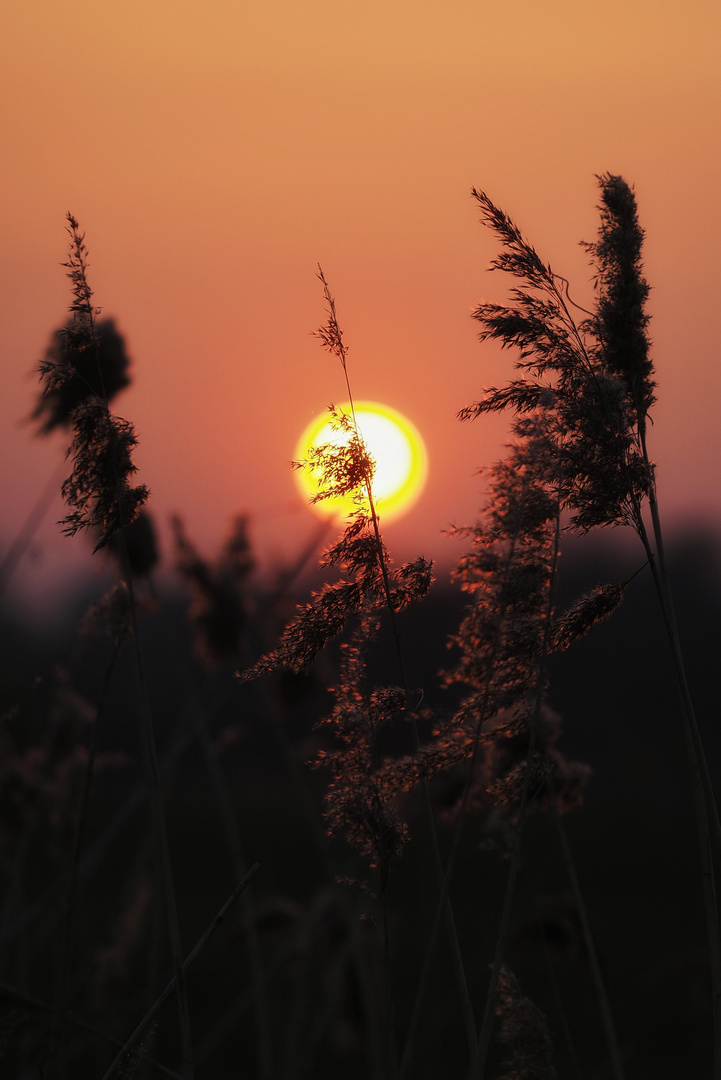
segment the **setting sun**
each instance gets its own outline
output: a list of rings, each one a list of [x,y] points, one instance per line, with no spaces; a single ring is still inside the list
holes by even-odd
[[[355,404],[355,414],[358,426],[376,466],[373,487],[374,500],[379,516],[386,522],[399,517],[409,510],[420,494],[425,483],[427,471],[427,458],[425,446],[419,432],[409,420],[395,409],[375,402],[362,401]],[[332,430],[330,416],[326,413],[315,419],[305,430],[297,443],[296,458],[303,461],[309,449],[329,443],[342,444],[348,441],[348,433]],[[313,508],[323,517],[345,517],[357,507],[350,497],[340,497],[317,502]],[[296,475],[301,492],[309,501],[319,490],[318,478],[308,469],[299,469]],[[347,401],[340,406],[343,412],[350,413],[350,405]]]

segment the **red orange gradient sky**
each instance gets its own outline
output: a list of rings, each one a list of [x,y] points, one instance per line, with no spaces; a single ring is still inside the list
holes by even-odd
[[[178,511],[206,552],[217,549],[232,513],[248,509],[261,563],[289,557],[310,537],[316,521],[300,501],[289,464],[299,432],[327,403],[345,398],[342,374],[309,334],[325,317],[315,266],[320,261],[338,302],[355,396],[385,402],[407,414],[427,440],[429,472],[425,493],[408,517],[388,527],[387,542],[398,557],[431,556],[450,566],[459,551],[441,530],[473,519],[483,499],[480,467],[498,456],[507,422],[502,418],[461,426],[455,413],[511,371],[511,357],[479,342],[468,312],[480,299],[503,298],[507,282],[485,272],[496,245],[480,225],[469,189],[480,186],[511,214],[555,270],[570,278],[579,304],[591,296],[590,271],[578,241],[596,234],[596,172],[619,172],[635,185],[644,227],[659,394],[651,437],[665,514],[674,520],[721,519],[719,312],[721,9],[716,2],[537,0],[349,0],[341,5],[330,0],[88,0],[25,0],[4,5],[0,20],[2,200],[0,543],[7,546],[63,454],[61,438],[37,439],[24,421],[38,392],[33,370],[67,309],[65,211],[72,210],[86,233],[96,301],[124,333],[133,362],[133,385],[114,406],[139,432],[137,460],[164,538],[168,513]],[[19,578],[40,597],[48,581],[91,560],[85,540],[64,540],[53,523],[64,513],[57,499]]]

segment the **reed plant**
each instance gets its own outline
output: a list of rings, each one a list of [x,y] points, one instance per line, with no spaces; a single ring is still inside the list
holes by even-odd
[[[647,432],[655,394],[640,228],[634,192],[620,176],[598,176],[600,227],[588,250],[595,274],[595,308],[585,311],[571,301],[569,283],[543,261],[515,224],[484,192],[472,192],[483,222],[501,243],[491,267],[512,276],[509,302],[478,305],[481,342],[496,340],[516,354],[515,377],[461,410],[462,422],[507,410],[512,430],[504,458],[485,469],[487,497],[476,522],[454,531],[465,548],[452,579],[461,599],[443,663],[410,633],[440,590],[431,563],[421,556],[397,566],[386,545],[374,494],[375,464],[356,417],[348,350],[328,281],[318,268],[327,317],[315,336],[331,356],[348,411],[331,406],[331,423],[344,438],[310,450],[300,463],[318,479],[317,500],[349,496],[354,510],[320,556],[321,583],[288,615],[296,580],[318,541],[268,588],[256,580],[251,515],[236,515],[228,540],[214,561],[199,552],[179,515],[172,520],[175,570],[187,597],[182,620],[174,597],[139,584],[153,575],[158,557],[146,486],[134,482],[134,426],[110,412],[110,401],[130,381],[127,356],[115,323],[100,320],[88,279],[87,247],[77,220],[68,215],[71,319],[53,338],[41,366],[42,392],[33,416],[41,433],[71,432],[63,532],[87,532],[116,568],[117,580],[91,609],[66,668],[7,707],[2,724],[0,863],[5,887],[0,943],[0,1061],[18,1077],[256,1077],[260,1080],[422,1080],[553,1080],[558,1076],[646,1077],[650,1067],[633,1051],[594,930],[599,918],[577,863],[591,769],[567,753],[549,675],[556,658],[599,628],[648,575],[654,586],[675,672],[701,858],[698,890],[688,881],[688,911],[703,895],[711,989],[706,1002],[714,1049],[712,1076],[721,1080],[721,965],[715,884],[721,841],[714,791],[683,662]],[[538,862],[568,906],[563,927],[577,926],[578,962],[571,985],[558,981],[550,953],[561,915],[532,924],[547,956],[550,989],[526,988],[517,915]],[[562,603],[561,555],[578,537],[622,527],[640,539],[639,557],[628,571]],[[22,536],[11,549],[10,571],[25,550]],[[584,1020],[573,1008],[583,983]],[[580,1045],[592,1029],[594,1050]]]

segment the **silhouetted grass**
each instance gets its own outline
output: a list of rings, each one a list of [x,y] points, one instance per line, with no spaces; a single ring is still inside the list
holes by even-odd
[[[72,313],[42,362],[43,393],[34,415],[43,431],[70,430],[66,531],[87,530],[116,567],[116,580],[44,655],[11,621],[4,635],[0,785],[0,868],[5,886],[0,941],[0,1063],[17,1078],[143,1076],[304,1078],[550,1080],[554,1077],[694,1077],[719,1076],[718,815],[688,682],[697,685],[701,718],[712,715],[718,698],[713,663],[697,655],[720,637],[716,550],[688,557],[677,622],[645,433],[654,395],[640,229],[633,192],[619,176],[600,176],[600,231],[589,251],[597,276],[597,306],[577,321],[567,282],[543,262],[513,222],[481,192],[474,197],[502,246],[493,266],[512,275],[511,301],[477,308],[482,339],[496,338],[517,353],[517,377],[462,411],[464,420],[509,408],[512,437],[504,460],[488,468],[488,497],[477,522],[458,531],[467,545],[451,584],[435,584],[425,559],[394,565],[373,500],[373,463],[353,414],[332,413],[349,442],[308,453],[324,497],[337,492],[355,499],[356,510],[320,557],[322,575],[306,600],[299,592],[310,550],[265,590],[256,583],[251,516],[238,515],[216,559],[200,554],[179,517],[173,523],[177,592],[165,592],[156,579],[158,552],[144,486],[133,486],[135,431],[108,406],[128,378],[123,342],[115,326],[96,324],[83,235],[69,216]],[[330,288],[320,272],[328,318],[317,336],[343,371],[344,393],[353,401],[346,347]],[[639,554],[592,537],[620,525],[640,539]],[[691,678],[683,668],[678,623],[691,643]],[[689,839],[696,822],[701,862]],[[7,572],[23,554],[19,537]],[[652,589],[663,618],[648,609]]]

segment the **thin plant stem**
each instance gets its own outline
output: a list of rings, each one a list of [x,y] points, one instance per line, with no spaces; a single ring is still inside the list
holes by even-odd
[[[8,549],[0,563],[0,595],[2,594],[30,545],[47,512],[58,494],[58,483],[65,470],[65,464],[63,460],[55,468],[42,490],[15,538]]]
[[[317,805],[312,799],[310,790],[302,770],[298,755],[293,746],[286,726],[283,721],[280,705],[275,696],[268,695],[266,702],[266,717],[270,736],[286,770],[291,786],[307,825],[317,857],[325,878],[330,882],[335,878],[326,835],[319,817]]]
[[[285,1034],[285,1057],[280,1080],[293,1080],[302,1075],[305,1048],[302,1042],[310,1022],[308,1013],[311,997],[312,983],[311,950],[305,949],[297,974],[292,1001],[289,1008]]]
[[[561,1028],[572,1070],[575,1080],[582,1080],[581,1071],[564,1001],[545,931],[539,919],[536,923],[536,927],[541,939],[543,954],[553,995],[558,1013]]]
[[[461,1000],[461,1006],[469,1052],[475,1048],[476,1028],[455,921],[445,881],[446,874],[444,868],[430,794],[427,782],[423,779],[420,786],[431,844],[432,858],[449,944],[453,969]],[[366,479],[368,499],[377,543],[378,557],[383,579],[386,603],[388,611],[408,709],[411,709],[411,697],[408,677],[396,619],[391,597],[388,573],[384,558],[378,520],[374,504],[370,479]],[[415,753],[419,752],[422,746],[415,713],[411,711],[411,729]],[[388,919],[384,907],[384,928]]]
[[[88,847],[80,860],[80,876],[84,880],[94,873],[110,853],[112,844],[137,811],[143,807],[148,798],[148,789],[144,786],[135,788],[95,840]],[[0,932],[0,942],[16,939],[29,926],[48,913],[48,909],[57,902],[57,889],[54,883],[42,898],[6,924]],[[185,752],[190,748],[196,737],[193,731],[187,729],[180,732],[159,762],[159,774],[161,782],[167,779]],[[218,708],[229,691],[227,687],[217,693],[208,708]]]
[[[367,473],[364,482],[376,544],[378,563],[382,578],[384,595],[409,714],[415,750],[420,750],[421,742],[416,719],[411,706],[411,697],[405,662],[391,593],[389,576],[372,489],[372,475]],[[470,1054],[475,1046],[476,1033],[475,1024],[455,922],[447,894],[443,903],[453,968],[460,994],[462,1011]],[[329,331],[325,336],[326,347],[341,361],[355,430],[362,436],[356,418],[352,389],[347,366],[347,351],[337,319],[335,303],[322,270],[319,264],[318,277],[322,284],[329,311]],[[428,785],[424,779],[421,783],[423,803],[431,841],[432,859],[439,889],[443,894],[444,870]],[[390,974],[390,951],[385,904],[385,885],[381,890],[386,948],[387,970]],[[393,1070],[395,1076],[395,1054],[393,1054]]]
[[[384,872],[381,890],[381,903],[384,947],[384,958],[386,1001],[386,1012],[388,1020],[388,1048],[389,1080],[395,1080],[397,1073],[397,1041],[396,1037],[392,971],[392,953],[387,894],[388,875]]]
[[[686,732],[686,739],[700,847],[701,869],[709,942],[712,974],[712,1010],[714,1037],[714,1079],[721,1080],[721,940],[719,936],[719,919],[712,853],[715,849],[717,859],[721,854],[721,827],[717,804],[687,680],[666,561],[653,469],[648,453],[646,438],[646,414],[638,410],[636,440],[650,480],[646,494],[651,515],[656,552],[652,551],[638,498],[631,484],[634,526],[644,546],[650,565],[672,654],[681,700]],[[587,355],[574,321],[561,296],[557,293],[582,354],[587,360]],[[589,369],[595,380],[595,374],[589,362]]]
[[[432,930],[426,947],[423,965],[418,985],[400,1073],[400,1080],[404,1080],[412,1063],[425,994],[429,983],[443,909],[447,898],[455,871],[474,774],[480,746],[480,738],[490,696],[494,661],[499,644],[500,630],[505,611],[503,606],[497,616],[497,631],[492,647],[479,715],[474,734],[473,746],[452,838],[450,850],[444,873],[442,886]],[[516,537],[514,536],[505,560],[504,571],[504,584],[506,580],[514,558]],[[469,1045],[470,1061],[474,1059],[477,1041],[474,1020],[472,1045]]]
[[[624,1080],[624,1072],[616,1028],[613,1018],[587,911],[562,817],[558,809],[557,801],[550,777],[546,781],[547,791],[552,802],[552,811],[557,830],[566,869],[571,885],[580,922],[584,943],[589,961],[607,1043],[612,1070],[616,1080]]]
[[[697,722],[686,675],[672,593],[665,555],[664,544],[655,486],[652,484],[649,499],[656,550],[656,559],[650,551],[647,537],[644,543],[651,563],[654,580],[661,605],[664,623],[672,653],[685,718],[697,758],[700,777],[704,792],[710,826],[715,839],[717,857],[721,855],[721,826],[715,794],[708,770],[707,761]],[[644,457],[648,461],[644,439],[643,447]]]
[[[192,1080],[194,1070],[193,1065],[191,1033],[185,972],[182,957],[177,902],[171,860],[165,811],[159,774],[155,736],[148,690],[138,638],[136,608],[131,574],[128,566],[127,581],[129,591],[135,661],[141,698],[142,727],[144,736],[147,762],[149,768],[151,785],[151,797],[161,850],[161,868],[175,977],[173,981],[177,998],[180,1025],[182,1057],[182,1074],[185,1080]],[[123,552],[127,565],[127,552],[123,537]]]
[[[36,997],[19,991],[15,988],[0,982],[0,995],[5,1001],[14,1003],[30,1012],[36,1012],[53,1015],[55,1011],[55,1006]],[[119,1048],[124,1051],[124,1044],[119,1040],[92,1026],[73,1014],[63,1011],[60,1017],[64,1023],[107,1044],[112,1047]],[[173,1080],[182,1080],[180,1074],[148,1056],[143,1055],[142,1061],[163,1075],[169,1077]]]
[[[649,559],[673,660],[680,695],[699,840],[701,868],[712,978],[712,1016],[714,1036],[714,1080],[721,1080],[721,937],[719,931],[719,915],[713,856],[721,854],[721,828],[715,796],[708,771],[706,758],[687,681],[670,583],[665,556],[662,530],[654,482],[650,486],[649,499],[656,551],[654,556],[646,533],[640,535]],[[647,467],[651,470],[646,447],[645,436],[642,432],[642,449]]]
[[[529,294],[517,289],[514,296],[518,306],[500,313],[494,305],[481,305],[475,314],[485,326],[484,336],[501,338],[505,344],[521,344],[524,362],[537,347],[539,363],[536,372],[556,370],[562,390],[575,387],[566,383],[563,352],[549,361],[549,342],[562,343],[563,334],[557,337],[553,318],[558,317],[573,340],[575,354],[591,380],[611,437],[622,432],[629,440],[616,463],[626,486],[625,502],[595,507],[576,498],[570,504],[591,517],[574,519],[587,527],[624,521],[632,525],[642,541],[649,561],[674,661],[683,708],[685,731],[701,854],[702,879],[711,957],[715,1079],[721,1080],[721,957],[713,855],[721,855],[721,831],[714,793],[686,679],[664,551],[653,469],[646,448],[647,412],[653,401],[652,365],[648,359],[647,317],[643,309],[649,289],[641,274],[640,257],[643,235],[637,224],[635,198],[623,179],[607,174],[598,178],[603,191],[603,222],[599,244],[587,246],[596,256],[600,297],[596,313],[586,312],[591,320],[577,328],[550,268],[544,266],[510,221],[494,207],[483,193],[473,192],[484,209],[485,217],[501,236],[508,251],[493,264],[496,268],[507,269],[530,284],[531,289],[545,291],[552,299],[551,307],[539,308]],[[625,382],[625,407],[613,414],[597,373],[597,366],[585,348],[582,330],[591,330],[604,360],[598,373]],[[642,502],[647,498],[653,525],[654,554],[644,521]],[[510,392],[508,399],[524,410],[523,397]],[[567,280],[558,277],[571,304]]]
[[[357,968],[360,993],[367,1033],[366,1042],[369,1066],[370,1080],[384,1080],[383,1062],[384,1058],[381,1033],[377,1008],[364,945],[360,938],[359,932],[360,928],[358,924],[353,928],[352,946]]]
[[[243,892],[241,903],[244,919],[249,960],[257,993],[256,998],[257,1046],[260,1080],[270,1080],[273,1075],[273,1054],[270,1010],[263,975],[263,961],[255,909],[250,888]],[[242,839],[236,820],[226,780],[211,743],[205,718],[199,710],[192,709],[191,714],[196,735],[201,746],[223,824],[235,879],[243,879],[248,869],[248,863]]]
[[[206,929],[181,965],[184,973],[190,967],[212,936],[216,932],[230,909],[260,868],[260,864],[256,862],[238,884]],[[116,1072],[124,1056],[136,1043],[148,1025],[154,1018],[163,1004],[175,989],[176,977],[174,976],[167,984],[164,989],[130,1036],[104,1075],[102,1080],[109,1080]]]
[[[522,834],[528,806],[530,783],[530,765],[535,748],[536,738],[536,725],[534,721],[531,731],[519,813],[519,818],[514,837],[514,842],[505,893],[494,958],[476,1054],[470,1074],[470,1080],[483,1080],[487,1054],[490,1044],[498,984],[507,942],[512,904],[514,899],[516,882],[520,867],[520,854]]]
[[[182,1060],[182,1074],[185,1080],[192,1080],[194,1074],[189,1010],[182,957],[178,913],[163,800],[159,777],[154,728],[149,695],[139,643],[136,602],[125,533],[121,527],[119,531],[121,559],[128,593],[134,656],[140,695],[141,717],[147,763],[150,775],[152,802],[161,850],[161,865],[172,957],[175,970],[175,982],[179,1014]],[[109,415],[108,397],[100,359],[99,343],[95,325],[95,310],[92,304],[92,292],[86,278],[86,249],[76,220],[68,214],[73,242],[69,265],[76,299],[72,309],[78,318],[87,320],[88,341],[94,349],[98,378],[105,409]],[[112,464],[116,489],[120,490],[120,479],[117,460],[113,457]]]
[[[560,509],[556,517],[553,550],[549,578],[547,608],[544,614],[545,626],[537,672],[535,701],[530,727],[529,740],[517,823],[496,947],[476,1055],[470,1075],[470,1080],[483,1080],[487,1055],[490,1044],[499,979],[507,945],[511,912],[520,865],[522,835],[529,806],[531,769],[536,746],[539,719],[543,694],[543,668],[547,655],[560,543]]]
[[[196,1049],[196,1059],[199,1066],[204,1065],[221,1046],[228,1036],[237,1031],[239,1023],[246,1014],[254,1007],[258,987],[252,986],[236,998],[218,1018],[212,1029],[199,1039]],[[267,988],[288,966],[297,960],[297,946],[295,941],[290,942],[273,957],[264,969],[263,978]]]
[[[51,1078],[55,1070],[57,1056],[60,1046],[60,1025],[64,995],[67,987],[70,971],[73,925],[77,903],[80,877],[80,858],[87,820],[89,800],[95,760],[99,725],[106,701],[110,683],[120,651],[121,643],[118,639],[105,674],[101,693],[92,727],[77,816],[77,822],[65,904],[64,928],[61,937],[61,950],[54,1001],[55,1009],[48,1044],[46,1063],[47,1076]]]

